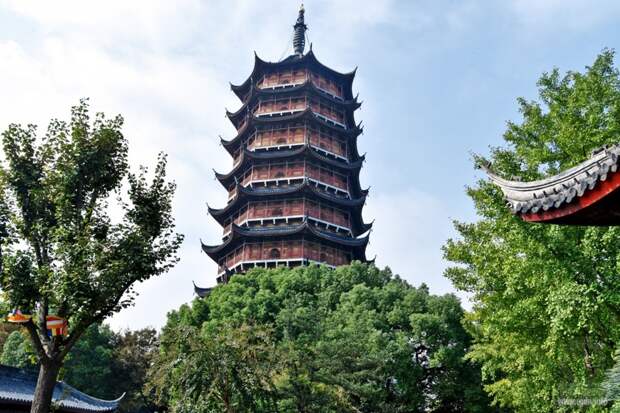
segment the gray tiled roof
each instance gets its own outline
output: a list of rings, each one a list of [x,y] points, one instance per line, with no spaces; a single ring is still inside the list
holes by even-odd
[[[346,235],[340,235],[319,229],[314,225],[309,223],[306,218],[302,223],[278,226],[262,227],[255,227],[249,228],[245,227],[241,227],[235,224],[232,225],[230,234],[222,244],[216,245],[207,245],[202,242],[202,248],[204,252],[213,258],[217,259],[223,251],[240,239],[257,238],[265,238],[277,236],[286,236],[304,234],[312,235],[323,240],[330,241],[340,245],[344,245],[359,248],[365,250],[369,240],[369,234],[363,237],[353,237]]]
[[[0,365],[0,407],[3,403],[28,404],[32,403],[37,380],[37,374],[32,372],[3,365]],[[54,389],[53,398],[53,402],[57,404],[62,411],[69,411],[77,413],[86,412],[114,412],[118,407],[118,405],[123,396],[116,400],[109,401],[96,398],[81,392],[63,382],[58,382]]]
[[[353,162],[332,159],[321,154],[309,144],[307,143],[295,149],[283,149],[275,151],[260,152],[252,151],[246,149],[241,153],[241,157],[239,161],[229,173],[221,173],[215,172],[216,178],[224,185],[230,185],[233,181],[237,173],[245,170],[255,163],[253,161],[262,161],[279,160],[294,158],[304,156],[310,159],[315,160],[344,171],[355,171],[360,169],[365,159],[365,155]]]
[[[316,57],[311,48],[310,51],[303,56],[293,55],[279,62],[268,62],[259,58],[255,51],[255,58],[254,67],[250,76],[240,85],[235,85],[231,84],[231,88],[236,95],[242,100],[244,95],[253,84],[253,79],[258,79],[262,73],[268,70],[272,70],[292,64],[307,64],[319,68],[323,72],[327,72],[330,76],[344,81],[348,87],[347,90],[350,94],[351,85],[356,74],[357,68],[348,73],[340,73],[322,64]]]
[[[200,287],[193,283],[194,287],[194,292],[201,298],[203,298],[209,295],[213,289],[213,287]]]
[[[607,179],[609,173],[617,172],[620,152],[620,145],[611,146],[594,152],[591,158],[574,167],[553,176],[544,179],[528,182],[513,181],[504,179],[493,173],[489,169],[485,168],[488,175],[493,182],[500,187],[511,210],[514,214],[525,213],[536,213],[542,210],[547,211],[553,208],[559,208],[572,202],[577,198],[583,196],[586,191],[594,189],[599,182]]]
[[[357,96],[349,100],[343,100],[337,99],[320,89],[310,79],[297,85],[285,88],[278,89],[260,88],[255,84],[250,88],[249,95],[241,107],[237,111],[233,112],[226,110],[226,115],[236,126],[247,114],[247,109],[257,102],[259,97],[264,96],[270,97],[274,95],[284,95],[297,94],[301,91],[305,92],[309,91],[335,104],[356,110],[361,106],[361,102],[357,101]]]

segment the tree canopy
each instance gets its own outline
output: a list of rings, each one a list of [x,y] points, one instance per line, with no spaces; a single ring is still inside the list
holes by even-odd
[[[6,305],[34,315],[26,325],[41,367],[32,412],[48,412],[55,379],[66,356],[89,326],[132,304],[135,294],[133,287],[136,283],[166,272],[177,262],[176,254],[183,237],[175,233],[171,204],[176,185],[166,181],[166,157],[161,155],[150,179],[146,167],[136,173],[129,172],[127,140],[122,133],[123,118],[119,116],[109,119],[99,112],[91,120],[87,100],[72,108],[70,121],[52,120],[44,137],[38,139],[35,125],[22,126],[13,124],[2,134],[4,158],[0,164],[0,285]],[[68,334],[48,336],[45,320],[50,314],[68,320]],[[120,214],[120,219],[112,219],[111,208]],[[125,187],[127,191],[125,198],[120,192]]]
[[[599,403],[599,384],[612,364],[614,349],[620,342],[620,227],[574,227],[525,223],[510,213],[498,188],[483,178],[467,190],[481,219],[474,223],[454,222],[460,237],[447,242],[444,248],[446,258],[456,264],[445,272],[457,288],[472,293],[475,303],[473,313],[467,316],[474,343],[468,356],[481,364],[486,387],[496,403],[524,412],[546,412],[571,411],[577,408],[598,411],[606,408],[606,403]],[[522,121],[508,123],[503,146],[491,148],[489,160],[478,158],[477,162],[490,162],[495,172],[509,179],[533,180],[557,173],[588,158],[592,150],[620,142],[620,75],[613,62],[614,53],[606,49],[583,73],[569,72],[562,76],[557,69],[542,75],[538,83],[539,101],[518,100]],[[587,407],[575,407],[572,401],[592,400]]]
[[[461,324],[463,309],[454,295],[432,296],[425,286],[414,288],[389,271],[358,263],[334,269],[316,266],[273,270],[256,269],[214,289],[210,295],[170,313],[162,333],[160,352],[150,373],[150,386],[155,389],[162,405],[167,405],[172,412],[244,411],[267,412],[403,412],[419,411],[440,412],[489,412],[488,401],[481,388],[479,370],[472,362],[462,359],[471,340]]]
[[[147,372],[158,349],[157,332],[151,328],[130,331],[114,332],[106,325],[93,324],[86,331],[68,355],[58,377],[86,394],[103,399],[110,400],[125,394],[119,406],[119,413],[132,413],[151,412],[158,409],[154,404],[154,395],[145,391]],[[0,360],[2,364],[27,369],[37,368],[37,359],[28,335],[18,331],[13,331],[4,343]]]

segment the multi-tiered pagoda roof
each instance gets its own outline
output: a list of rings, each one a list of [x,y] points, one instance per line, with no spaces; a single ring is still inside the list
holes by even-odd
[[[266,62],[255,55],[254,69],[245,82],[230,87],[243,103],[237,111],[225,113],[237,131],[236,137],[220,142],[233,159],[233,166],[228,173],[215,173],[216,178],[228,192],[228,204],[221,208],[209,208],[209,212],[223,228],[223,241],[215,245],[202,245],[203,251],[218,263],[218,282],[226,282],[230,276],[256,266],[264,267],[305,265],[318,262],[332,267],[349,263],[354,260],[366,261],[365,251],[372,224],[363,222],[362,211],[369,190],[361,188],[359,176],[365,157],[358,152],[357,139],[363,130],[355,121],[354,112],[362,105],[351,90],[355,72],[340,73],[320,63],[311,49],[305,54],[305,29],[303,6],[294,27],[294,54],[278,62]],[[195,287],[199,296],[208,293],[209,289]]]

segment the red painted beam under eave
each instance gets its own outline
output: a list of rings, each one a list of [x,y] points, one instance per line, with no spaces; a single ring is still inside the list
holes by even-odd
[[[543,211],[535,213],[528,213],[520,215],[524,221],[533,222],[544,222],[567,217],[585,208],[594,204],[613,192],[620,187],[620,171],[609,173],[605,181],[598,181],[594,189],[590,190],[586,189],[582,197],[577,197],[570,203],[565,203],[558,208],[552,208],[547,211]]]

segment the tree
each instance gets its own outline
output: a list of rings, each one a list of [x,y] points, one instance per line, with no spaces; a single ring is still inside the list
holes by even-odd
[[[121,392],[127,392],[121,403],[119,409],[119,413],[147,413],[159,410],[155,404],[155,396],[145,389],[148,370],[152,364],[158,351],[159,340],[156,330],[149,327],[134,331],[123,331],[115,336],[113,352],[112,374],[115,378],[114,383],[116,389],[114,394],[117,395]]]
[[[29,368],[36,367],[36,358],[30,345],[27,338],[24,337],[20,331],[13,331],[8,337],[4,344],[0,362],[5,365],[20,368]]]
[[[6,342],[11,334],[16,331],[20,330],[19,326],[17,325],[12,324],[8,323],[0,323],[0,349],[3,349]],[[2,311],[1,307],[0,311]]]
[[[93,324],[83,334],[81,338],[70,351],[60,372],[62,379],[79,390],[96,397],[104,399],[115,399],[125,391],[122,387],[125,383],[125,377],[114,374],[113,367],[115,360],[115,348],[117,336],[107,325]]]
[[[154,396],[144,390],[148,369],[158,348],[157,332],[150,327],[134,331],[127,330],[119,333],[113,332],[107,325],[93,324],[85,332],[67,356],[64,365],[59,374],[63,381],[90,395],[104,399],[112,399],[126,393],[119,406],[119,413],[136,413],[157,411],[157,407],[154,403]],[[27,334],[15,330],[5,342],[1,359],[2,364],[23,368],[38,368],[36,355]]]
[[[172,411],[180,413],[195,413],[221,411],[229,413],[252,411],[278,411],[275,405],[275,386],[271,381],[277,362],[277,357],[269,331],[245,325],[236,328],[223,323],[216,328],[200,330],[188,325],[174,330],[172,335],[168,336],[165,340],[175,340],[174,344],[181,351],[167,352],[158,362],[161,367],[165,367],[165,389],[171,403],[170,407]]]
[[[620,342],[620,279],[617,274],[620,267],[620,227],[572,227],[527,223],[512,215],[506,207],[500,190],[485,179],[466,189],[481,219],[473,223],[454,222],[460,238],[448,241],[444,248],[446,258],[457,264],[447,269],[446,275],[458,289],[472,293],[475,303],[473,313],[467,316],[474,343],[467,357],[481,363],[487,390],[498,404],[526,412],[553,412],[574,409],[561,400],[589,398],[611,364],[614,349]],[[585,160],[593,149],[620,142],[620,74],[613,64],[614,52],[605,50],[584,73],[569,72],[562,77],[557,69],[543,75],[538,82],[540,101],[517,100],[523,119],[520,123],[509,122],[504,136],[505,146],[491,148],[490,161],[477,157],[476,162],[490,162],[495,172],[512,179],[533,180],[558,173]],[[592,412],[604,407],[591,405]]]
[[[136,283],[166,272],[177,262],[176,253],[182,241],[182,236],[174,233],[174,222],[171,212],[171,201],[176,185],[166,182],[166,157],[160,155],[151,183],[147,179],[147,169],[142,167],[137,174],[130,173],[127,160],[128,144],[121,131],[123,120],[119,115],[111,120],[98,113],[91,122],[87,100],[72,108],[70,121],[51,120],[44,139],[37,140],[35,125],[24,127],[13,124],[2,134],[5,159],[0,169],[0,285],[9,306],[33,313],[32,321],[26,325],[40,364],[39,376],[31,412],[45,413],[49,411],[53,388],[64,359],[90,325],[102,322],[106,317],[132,304],[135,294],[133,287]],[[47,335],[46,318],[49,314],[69,320],[68,337]],[[114,201],[114,194],[119,195],[126,181],[127,199]],[[110,212],[113,203],[123,217],[113,221]]]
[[[432,296],[425,286],[414,288],[387,270],[381,270],[369,265],[354,263],[334,270],[324,267],[279,268],[274,270],[256,269],[214,289],[210,295],[169,314],[167,323],[162,332],[160,352],[150,373],[149,383],[156,391],[162,405],[167,405],[172,412],[240,411],[273,412],[402,412],[418,411],[441,412],[493,412],[482,390],[479,371],[475,364],[463,359],[470,339],[460,322],[464,312],[454,295]]]

